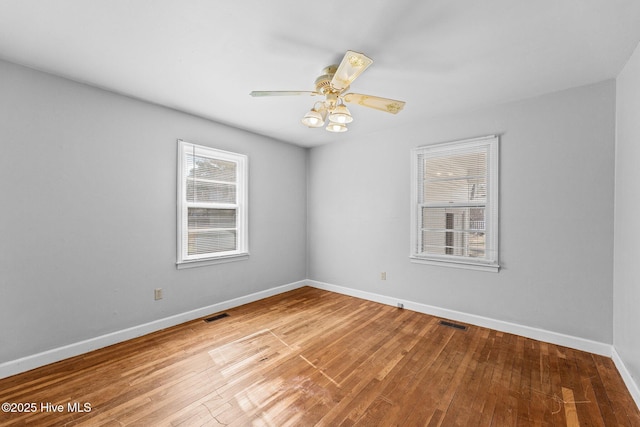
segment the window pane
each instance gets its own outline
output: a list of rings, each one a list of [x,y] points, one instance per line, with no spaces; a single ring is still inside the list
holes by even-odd
[[[198,156],[190,154],[187,157],[187,176],[202,179],[235,183],[236,181],[236,163],[228,161]]]
[[[209,182],[187,178],[187,201],[192,202],[206,202],[229,203],[236,203],[236,184],[226,184]]]
[[[422,207],[422,245],[420,252],[429,254],[450,255],[473,257],[485,257],[485,208],[466,207],[456,208],[436,208]]]
[[[485,232],[477,232],[475,233],[469,233],[468,240],[468,256],[473,257],[478,257],[482,258],[485,257],[486,248],[485,239]]]
[[[236,209],[218,209],[196,208],[188,208],[188,227],[190,231],[197,229],[226,228],[236,228]]]
[[[484,231],[486,228],[485,212],[485,208],[469,208],[469,220],[470,218],[469,227],[470,230],[478,231],[480,230]]]
[[[188,255],[193,255],[231,251],[236,250],[236,230],[204,231],[192,231],[190,230],[188,234]]]
[[[486,197],[487,155],[484,151],[449,153],[445,155],[423,156],[421,164],[421,176],[423,180],[423,187],[422,201],[426,203],[451,202],[484,202]]]

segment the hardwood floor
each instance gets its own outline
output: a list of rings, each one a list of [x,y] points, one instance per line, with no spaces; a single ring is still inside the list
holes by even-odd
[[[23,412],[0,412],[0,425],[181,426],[394,426],[640,426],[640,414],[611,359],[475,326],[460,330],[440,325],[438,318],[307,287],[226,311],[230,316],[208,323],[200,319],[12,377],[0,380],[0,402],[8,402]]]

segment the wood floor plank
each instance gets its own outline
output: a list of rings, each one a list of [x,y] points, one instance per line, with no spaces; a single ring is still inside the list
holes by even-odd
[[[230,316],[208,323],[199,319],[8,378],[0,380],[0,402],[35,402],[38,406],[34,412],[0,412],[0,426],[248,426],[496,426],[640,426],[640,414],[611,359],[471,325],[465,331],[441,326],[438,318],[308,287],[306,287],[225,311]],[[89,402],[91,412],[73,411],[77,402]],[[45,410],[47,405],[62,405],[63,411]]]
[[[483,328],[478,335],[478,341],[468,363],[467,369],[463,372],[464,378],[461,378],[460,382],[466,384],[466,387],[457,387],[450,404],[447,408],[445,417],[443,420],[444,424],[449,419],[459,425],[473,425],[477,420],[481,414],[480,409],[476,403],[477,398],[485,394],[486,381],[491,377],[485,377],[487,369],[486,357],[487,353],[487,338],[489,334],[489,330]]]

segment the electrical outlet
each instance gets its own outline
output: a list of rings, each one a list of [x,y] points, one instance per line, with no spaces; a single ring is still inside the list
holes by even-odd
[[[163,295],[162,288],[156,288],[154,291],[154,298],[155,300],[159,300],[163,299]]]
[[[381,280],[385,280],[387,279],[387,275],[386,272],[381,272],[380,277]]]

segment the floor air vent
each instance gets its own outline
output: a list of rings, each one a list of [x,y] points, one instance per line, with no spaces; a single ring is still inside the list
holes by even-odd
[[[438,323],[441,325],[457,329],[462,330],[467,330],[467,326],[451,322],[442,320]]]
[[[222,313],[222,314],[215,315],[208,318],[205,318],[204,321],[208,323],[224,318],[230,316],[226,313]]]

